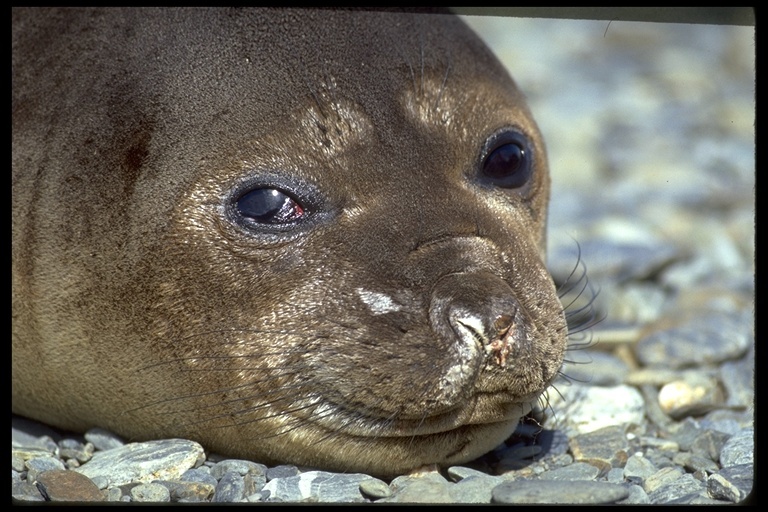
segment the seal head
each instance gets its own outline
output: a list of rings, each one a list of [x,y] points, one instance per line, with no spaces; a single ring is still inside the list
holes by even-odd
[[[108,428],[131,439],[182,437],[198,440],[211,450],[239,457],[385,475],[398,474],[426,464],[452,465],[471,460],[502,443],[558,373],[566,344],[566,322],[545,262],[545,229],[549,181],[544,143],[519,91],[497,59],[459,19],[449,16],[319,10],[247,9],[18,10],[13,11],[13,411],[68,429]]]

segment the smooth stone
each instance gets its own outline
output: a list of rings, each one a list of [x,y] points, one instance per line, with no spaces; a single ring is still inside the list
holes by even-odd
[[[45,457],[36,458],[25,461],[25,465],[27,468],[27,481],[31,483],[35,482],[40,474],[46,471],[57,470],[64,470],[66,469],[63,463],[58,458],[47,456]]]
[[[85,432],[84,437],[88,442],[92,443],[95,448],[102,451],[110,450],[116,448],[122,447],[126,444],[121,437],[109,431],[99,428],[93,428]]]
[[[655,465],[641,454],[634,454],[629,457],[623,469],[623,475],[627,480],[641,485],[645,480],[658,471]]]
[[[659,365],[657,366],[676,368],[712,365],[743,356],[749,348],[753,338],[748,330],[750,325],[749,320],[743,312],[733,314],[716,312],[711,314],[690,317],[683,320],[676,326],[654,332],[639,340],[635,347],[635,353],[638,360],[644,366]]]
[[[570,445],[574,460],[589,463],[602,470],[606,471],[615,466],[624,466],[628,458],[628,452],[630,448],[624,428],[617,425],[602,428],[591,432],[580,434],[571,439]]]
[[[46,500],[55,502],[64,501],[88,502],[91,501],[103,501],[104,497],[98,487],[87,477],[73,471],[63,470],[53,470],[44,472],[39,474],[36,481],[39,490]]]
[[[220,480],[227,472],[234,472],[242,476],[249,472],[259,475],[266,475],[268,471],[265,465],[246,460],[234,459],[227,459],[217,463],[211,467],[210,473],[213,478]]]
[[[296,476],[300,474],[299,470],[296,466],[292,465],[277,465],[279,466],[269,467],[266,472],[266,477],[267,481],[277,478],[286,478]]]
[[[720,406],[724,401],[724,394],[717,379],[701,373],[686,373],[683,379],[671,382],[663,386],[659,392],[658,399],[661,410],[675,420],[688,416],[698,416]]]
[[[583,462],[576,462],[571,465],[546,471],[540,474],[539,477],[542,480],[565,481],[573,481],[580,480],[591,481],[595,480],[600,473],[600,469],[591,464]]]
[[[372,499],[377,499],[386,498],[392,495],[392,491],[387,483],[376,478],[371,478],[360,481],[359,488],[360,492],[365,496]]]
[[[213,495],[215,490],[215,486],[207,483],[194,482],[166,481],[157,481],[156,483],[163,485],[169,490],[172,501],[193,502],[207,502]]]
[[[93,458],[78,469],[74,470],[93,479],[97,476],[108,476],[111,486],[117,486],[133,482],[147,483],[153,480],[178,480],[185,471],[193,467],[204,454],[202,446],[197,442],[179,439],[172,439],[129,444],[111,450],[95,453]]]
[[[643,488],[649,495],[657,489],[674,482],[684,476],[684,471],[678,467],[664,467],[652,475],[648,476],[643,483]]]
[[[448,486],[449,494],[453,503],[491,503],[493,489],[505,480],[500,477],[487,475],[485,476],[471,476],[463,479],[457,483]]]
[[[158,483],[146,483],[135,486],[131,489],[130,494],[131,500],[134,502],[170,502],[170,492],[166,487]]]
[[[670,503],[683,504],[688,504],[701,497],[706,497],[706,485],[702,482],[696,479],[690,474],[684,474],[670,482],[666,483],[657,487],[652,491],[647,493],[651,503],[658,504],[666,504]]]
[[[243,476],[237,472],[232,471],[224,474],[221,478],[216,486],[212,501],[215,503],[229,503],[238,502],[245,497],[245,488]]]
[[[627,498],[629,494],[625,486],[601,482],[580,481],[574,482],[529,480],[531,481],[510,481],[501,483],[492,490],[492,503],[529,504],[611,504]]]
[[[754,451],[755,447],[754,436],[754,428],[746,428],[729,438],[722,447],[719,458],[720,462],[724,468],[739,465],[750,464],[754,464]]]
[[[360,482],[372,478],[367,475],[357,473],[349,474],[339,474],[321,471],[308,471],[299,475],[283,478],[276,478],[266,483],[263,490],[270,492],[270,500],[276,497],[285,502],[292,502],[307,501],[335,503],[340,502],[364,502],[365,500],[359,489]]]
[[[720,454],[726,442],[731,436],[728,434],[713,430],[705,430],[695,439],[691,446],[691,452],[695,455],[708,458],[714,461],[720,460]]]
[[[545,422],[545,427],[564,431],[566,435],[572,435],[576,433],[587,433],[606,427],[627,424],[643,425],[645,421],[645,405],[643,397],[637,389],[626,385],[607,387],[596,387],[586,386],[574,383],[570,386],[558,387],[559,394],[550,393],[550,406],[558,413],[556,426],[554,418]]]
[[[211,475],[210,472],[205,470],[205,466],[200,466],[202,467],[189,469],[182,474],[180,478],[181,481],[208,484],[215,488],[218,482],[218,480]]]

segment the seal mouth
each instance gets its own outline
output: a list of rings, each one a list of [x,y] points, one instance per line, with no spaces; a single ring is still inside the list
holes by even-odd
[[[357,410],[319,398],[312,415],[305,420],[324,429],[355,437],[379,438],[384,437],[393,438],[436,435],[474,426],[509,423],[516,422],[530,411],[540,394],[537,393],[522,399],[518,397],[512,398],[499,393],[485,393],[481,392],[476,394],[465,403],[437,414],[425,413],[421,418],[399,417],[396,412],[388,417],[379,416]]]

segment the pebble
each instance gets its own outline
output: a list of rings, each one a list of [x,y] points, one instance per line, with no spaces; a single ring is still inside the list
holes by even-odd
[[[84,436],[85,440],[92,444],[94,448],[103,451],[121,447],[125,444],[122,438],[111,432],[100,428],[92,428],[85,433]]]
[[[507,19],[496,28],[494,18],[483,17],[480,35],[491,42],[500,41],[499,59],[507,62],[527,96],[548,144],[553,187],[549,215],[549,266],[560,283],[580,256],[599,295],[592,301],[601,322],[566,354],[565,379],[557,380],[537,416],[539,425],[523,423],[512,438],[481,458],[442,471],[395,477],[390,483],[365,475],[306,470],[288,465],[270,467],[209,453],[204,465],[202,448],[190,441],[172,440],[129,444],[111,432],[93,428],[80,437],[12,416],[12,498],[19,501],[44,501],[36,480],[51,499],[66,492],[99,493],[102,501],[229,502],[310,502],[453,503],[728,504],[748,502],[754,487],[754,276],[755,264],[754,26],[632,23],[618,20]],[[57,479],[79,479],[66,489]],[[577,304],[585,304],[593,295],[586,292]]]
[[[130,492],[131,501],[136,502],[170,502],[170,490],[165,486],[158,483],[147,483],[145,484],[140,484],[132,488]]]
[[[245,486],[243,476],[236,472],[228,472],[222,475],[216,486],[212,502],[225,503],[240,502],[244,497]]]
[[[573,482],[551,481],[515,481],[511,482],[505,482],[492,489],[492,503],[525,504],[611,504],[627,498],[629,494],[626,488],[620,485],[598,482],[585,482],[581,481]]]
[[[80,502],[103,501],[104,496],[97,486],[87,477],[74,471],[62,470],[52,470],[41,473],[37,478],[37,486],[41,493],[47,501],[59,502],[62,501],[67,502],[71,501]]]
[[[282,478],[276,478],[266,483],[264,490],[270,491],[270,496],[280,496],[281,501],[295,502],[308,501],[325,503],[350,502],[362,502],[366,500],[360,492],[360,483],[364,480],[370,479],[370,476],[362,474],[340,474],[321,471],[310,471],[299,475]]]
[[[741,465],[752,465],[754,462],[754,428],[746,428],[729,438],[722,447],[719,456],[719,460],[723,467],[727,468],[732,466]]]
[[[162,440],[128,444],[118,448],[96,453],[92,459],[75,470],[93,479],[98,476],[108,478],[111,486],[117,486],[128,483],[137,482],[143,482],[147,483],[155,479],[171,480],[178,479],[183,472],[195,465],[199,458],[205,454],[201,444],[192,441],[177,439]]]
[[[57,470],[62,470],[66,469],[65,466],[61,460],[53,457],[46,456],[27,460],[25,464],[27,471],[27,481],[34,482],[37,480],[38,475],[46,471]]]

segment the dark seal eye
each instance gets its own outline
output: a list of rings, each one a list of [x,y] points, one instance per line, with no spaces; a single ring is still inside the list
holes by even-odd
[[[263,224],[284,224],[296,221],[305,216],[305,210],[298,202],[280,190],[272,188],[256,188],[242,195],[236,202],[237,212],[245,218]]]
[[[531,152],[525,138],[521,135],[513,132],[508,132],[502,134],[495,139],[490,147],[492,148],[485,157],[482,164],[482,174],[495,185],[504,188],[520,188],[530,180],[533,171]]]

